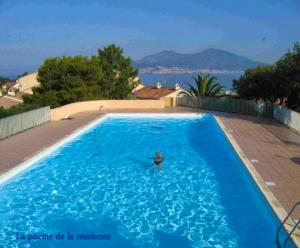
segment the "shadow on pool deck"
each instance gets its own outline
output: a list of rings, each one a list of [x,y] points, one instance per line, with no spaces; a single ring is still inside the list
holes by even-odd
[[[291,159],[292,161],[300,166],[300,157],[292,157]]]

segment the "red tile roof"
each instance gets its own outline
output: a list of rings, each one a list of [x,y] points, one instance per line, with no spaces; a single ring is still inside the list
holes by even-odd
[[[176,92],[176,90],[175,88],[163,87],[159,88],[151,86],[144,86],[143,88],[139,89],[132,93],[138,98],[147,99],[159,99],[175,92]]]
[[[8,89],[15,85],[16,83],[17,82],[10,81],[8,82],[6,82],[2,84],[2,88],[4,86]]]

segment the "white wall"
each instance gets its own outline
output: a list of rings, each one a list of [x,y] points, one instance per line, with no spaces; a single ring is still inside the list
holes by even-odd
[[[291,128],[295,129],[296,131],[300,132],[300,113],[297,112],[289,109],[283,106],[274,105],[273,112],[274,119],[275,119],[285,124]]]

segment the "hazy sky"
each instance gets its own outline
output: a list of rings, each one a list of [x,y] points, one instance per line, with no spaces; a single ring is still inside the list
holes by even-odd
[[[273,62],[281,56],[296,40],[300,41],[300,0],[171,0],[150,1],[144,0],[80,0],[0,0],[0,74],[13,74],[25,71],[33,71],[42,63],[45,58],[50,56],[82,54],[88,55],[95,54],[98,48],[110,43],[115,43],[124,48],[125,53],[135,59],[163,50],[173,50],[186,53],[197,52],[211,47],[227,50],[263,62]]]

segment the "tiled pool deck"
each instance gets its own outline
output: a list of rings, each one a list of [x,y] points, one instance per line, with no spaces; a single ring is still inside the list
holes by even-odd
[[[300,136],[286,127],[272,120],[249,116],[226,113],[213,112],[223,124],[226,132],[232,136],[238,145],[267,185],[269,189],[279,201],[286,211],[290,210],[294,203],[300,200]],[[43,125],[26,131],[0,141],[0,175],[38,153],[83,126],[95,119],[100,117],[103,113],[99,112],[88,112],[75,115],[73,120],[68,120],[48,123]],[[189,108],[171,108],[162,110],[144,110],[134,111],[130,110],[116,111],[117,112],[158,112],[165,113],[202,112],[198,110]],[[300,208],[293,217],[298,219],[300,216]]]

